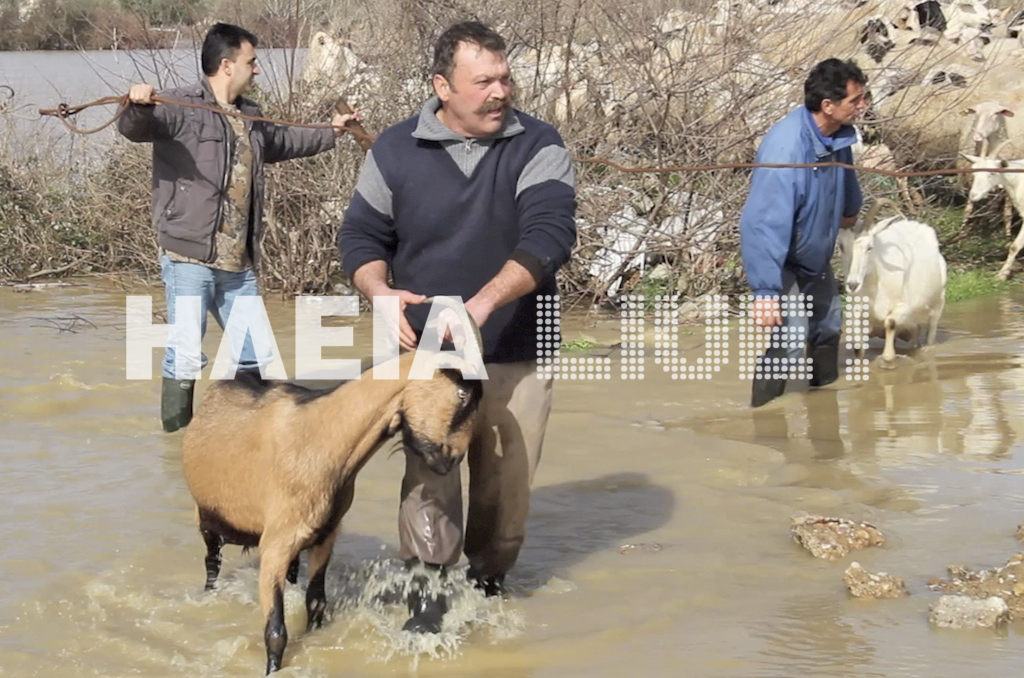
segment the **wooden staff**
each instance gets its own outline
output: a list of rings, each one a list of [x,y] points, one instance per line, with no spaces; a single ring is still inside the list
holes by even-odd
[[[367,132],[359,121],[352,120],[345,126],[353,136],[355,140],[363,151],[369,150],[376,138],[376,137]],[[335,110],[341,114],[352,114],[353,110],[342,97],[335,102]]]

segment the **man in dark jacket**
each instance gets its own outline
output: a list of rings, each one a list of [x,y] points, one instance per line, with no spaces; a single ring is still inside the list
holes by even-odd
[[[741,252],[745,270],[754,297],[753,312],[755,324],[773,329],[772,345],[758,364],[761,373],[754,376],[751,404],[756,408],[783,394],[787,375],[804,364],[805,341],[812,364],[811,386],[823,386],[838,378],[838,351],[841,323],[841,301],[830,264],[839,227],[853,227],[862,203],[862,193],[854,170],[837,167],[758,168],[753,171],[750,191],[740,220]],[[756,154],[757,163],[782,164],[806,164],[835,161],[851,164],[855,131],[852,124],[867,108],[866,77],[854,62],[828,58],[815,66],[804,81],[805,102],[769,129]],[[783,316],[781,300],[795,306],[800,294],[811,298],[810,318],[795,309]]]
[[[476,431],[468,453],[470,480],[468,517],[464,543],[471,579],[490,596],[501,592],[505,574],[515,561],[524,538],[530,484],[539,458],[551,403],[552,378],[537,376],[537,296],[556,294],[555,273],[567,259],[575,239],[575,173],[565,145],[554,127],[510,107],[511,82],[504,39],[492,30],[474,21],[448,27],[435,44],[432,80],[436,96],[427,101],[420,113],[384,131],[367,155],[338,239],[343,263],[358,290],[368,298],[397,296],[401,310],[398,342],[408,351],[418,344],[429,309],[419,303],[431,295],[461,296],[468,314],[481,329],[486,378]],[[444,596],[425,593],[427,579],[458,561],[463,544],[460,468],[440,477],[413,453],[407,453],[399,515],[400,556],[418,572],[408,602],[412,615],[405,628],[420,632],[438,632],[446,607]]]
[[[161,250],[161,270],[166,292],[168,324],[175,324],[177,296],[200,297],[200,337],[205,334],[207,310],[224,328],[236,297],[259,295],[256,274],[264,192],[263,164],[312,155],[331,149],[353,115],[334,114],[333,129],[296,128],[246,120],[206,109],[153,102],[154,87],[137,83],[129,89],[130,106],[118,120],[118,130],[131,141],[153,143],[152,218]],[[195,85],[161,93],[164,98],[256,116],[262,115],[258,106],[244,96],[260,71],[255,57],[256,36],[239,27],[218,22],[205,35],[201,58],[205,78]],[[191,419],[194,380],[207,359],[175,348],[175,329],[164,355],[161,414],[164,430],[170,432],[186,425]],[[240,369],[255,369],[271,360],[269,355],[257,356],[253,338],[230,333]],[[240,328],[249,326],[248,320],[235,318]]]

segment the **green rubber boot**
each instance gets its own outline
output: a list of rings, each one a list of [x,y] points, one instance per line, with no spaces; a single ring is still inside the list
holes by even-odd
[[[193,410],[194,380],[180,380],[164,377],[162,382],[161,401],[161,418],[164,431],[173,432],[185,426],[191,421]]]

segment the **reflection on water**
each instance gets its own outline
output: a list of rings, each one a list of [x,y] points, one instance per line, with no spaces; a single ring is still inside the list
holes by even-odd
[[[560,382],[532,502],[527,541],[508,582],[512,595],[507,602],[463,595],[451,627],[428,648],[401,634],[402,608],[373,603],[396,553],[396,512],[402,455],[377,454],[364,468],[329,571],[330,623],[305,635],[302,587],[289,587],[285,603],[291,637],[286,663],[291,675],[678,676],[683,665],[691,675],[1013,675],[1024,649],[1020,635],[937,633],[926,625],[927,609],[935,596],[924,583],[954,561],[984,566],[1001,563],[1020,546],[1012,536],[1024,510],[1019,480],[1024,419],[1024,325],[1018,296],[972,301],[947,310],[939,346],[902,355],[894,369],[875,368],[866,384],[840,383],[814,392],[800,388],[762,409],[748,409],[749,383],[738,379],[734,362],[708,382],[674,381],[651,362],[644,381]],[[251,675],[264,665],[255,555],[227,548],[220,590],[203,594],[203,549],[180,467],[180,435],[159,432],[157,382],[124,380],[124,293],[92,280],[82,286],[20,294],[0,288],[0,472],[5,482],[0,511],[0,673],[14,675]],[[800,510],[870,520],[887,532],[889,546],[857,554],[866,568],[904,576],[913,595],[901,601],[850,601],[840,580],[848,561],[828,563],[812,559],[788,538],[789,517]],[[294,306],[268,297],[268,310],[290,372],[293,353]],[[567,341],[581,332],[617,341],[617,323],[565,317]],[[331,357],[360,357],[369,345],[369,323],[355,322],[356,347],[331,351]],[[45,320],[74,314],[91,322],[64,332]],[[702,351],[699,333],[687,336],[686,351]]]

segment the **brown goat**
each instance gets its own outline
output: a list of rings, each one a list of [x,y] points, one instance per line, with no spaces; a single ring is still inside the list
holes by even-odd
[[[268,673],[279,669],[287,640],[283,604],[283,589],[286,576],[294,582],[294,566],[301,550],[309,548],[307,568],[309,579],[306,598],[308,630],[322,625],[326,605],[325,573],[341,520],[353,501],[355,474],[392,434],[402,430],[404,446],[422,456],[431,469],[442,475],[453,469],[468,449],[482,388],[480,380],[465,380],[457,369],[436,370],[432,379],[409,379],[415,352],[399,357],[399,379],[375,379],[369,369],[359,379],[327,391],[314,391],[289,383],[263,382],[257,375],[212,384],[183,438],[183,466],[186,480],[197,505],[199,528],[206,545],[207,590],[212,588],[220,570],[220,548],[226,543],[260,547],[259,597],[264,618]]]

